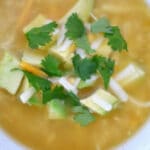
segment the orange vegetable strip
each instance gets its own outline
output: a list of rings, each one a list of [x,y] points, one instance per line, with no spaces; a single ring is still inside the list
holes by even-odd
[[[20,64],[20,67],[25,71],[27,71],[41,77],[45,77],[44,78],[48,77],[46,73],[45,73],[37,67],[30,64],[26,62],[22,61]]]

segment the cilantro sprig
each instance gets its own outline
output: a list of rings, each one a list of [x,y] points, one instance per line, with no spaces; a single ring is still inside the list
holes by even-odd
[[[75,94],[70,91],[70,92],[65,90],[64,87],[60,86],[56,86],[53,90],[51,87],[51,82],[50,82],[46,79],[39,77],[30,73],[26,71],[24,71],[24,73],[27,78],[29,82],[37,91],[42,93],[42,100],[43,104],[46,104],[52,100],[55,99],[63,100],[67,106],[68,105],[73,108],[71,109],[74,114],[74,118],[73,116],[74,121],[78,123],[82,126],[83,126],[87,125],[95,120],[95,117],[90,112],[88,109],[81,105],[79,98]],[[36,104],[38,100],[34,98],[34,99],[31,100],[35,102],[35,104]]]
[[[62,101],[63,100],[65,104],[70,106],[73,109],[71,109],[73,113],[73,120],[78,123],[82,126],[85,126],[94,121],[95,119],[94,115],[90,113],[90,111],[88,109],[81,105],[79,98],[75,94],[70,91],[71,92],[66,91],[62,86],[56,86],[55,88],[50,91],[44,92],[43,99],[44,104],[45,104],[54,99],[58,99]]]
[[[72,58],[72,60],[74,68],[74,69],[76,73],[82,80],[86,80],[90,78],[92,74],[96,73],[97,65],[91,58],[80,59],[82,58],[77,54]]]
[[[65,25],[65,26],[67,30],[65,34],[66,36],[67,37],[71,40],[76,40],[76,39],[81,37],[85,34],[85,30],[84,25],[80,18],[78,17],[77,13],[73,13],[68,19],[66,24]]]
[[[93,23],[92,22],[91,28],[91,32],[94,33],[104,33],[104,38],[105,36],[108,40],[108,45],[110,45],[113,51],[117,51],[128,50],[127,44],[121,33],[119,28],[116,26],[111,26],[109,20],[105,17],[99,19],[98,20]]]
[[[95,50],[91,48],[91,46],[86,35],[83,35],[83,36],[75,40],[75,43],[77,47],[82,49],[85,50],[86,53],[89,54],[93,54],[91,53],[95,52]]]
[[[60,86],[57,86],[53,89],[50,90],[43,93],[43,103],[45,104],[52,100],[52,99],[56,99],[63,100],[68,104],[72,106],[80,105],[80,102],[78,97],[70,91],[71,92],[66,91],[63,86],[59,85]]]
[[[68,19],[66,25],[65,23],[66,30],[67,30],[65,34],[68,39],[69,37],[69,39],[74,41],[77,47],[82,49],[85,50],[86,53],[89,54],[93,53],[94,51],[91,47],[89,42],[87,36],[86,30],[82,21],[78,16],[77,13],[73,13]]]
[[[77,53],[73,58],[72,60],[74,68],[74,69],[76,73],[82,80],[86,80],[90,78],[92,75],[97,73],[98,72],[100,73],[103,79],[105,88],[107,89],[109,84],[109,82],[114,70],[114,65],[115,63],[113,59],[112,61],[112,59],[100,56],[97,56],[97,55],[90,58],[86,58],[82,59],[81,58]]]
[[[127,44],[121,33],[119,28],[116,26],[112,26],[111,29],[112,33],[106,33],[105,32],[104,37],[108,38],[108,45],[110,45],[112,49],[112,50],[116,51],[120,51],[121,53],[122,50],[126,50],[127,52],[128,49]]]
[[[99,19],[93,23],[92,22],[91,29],[92,34],[93,33],[97,33],[101,32],[106,33],[112,33],[112,28],[111,28],[109,20],[105,17],[101,17],[103,18]]]
[[[44,25],[44,26],[32,28],[30,31],[25,34],[28,41],[29,46],[33,49],[39,48],[39,46],[44,46],[52,40],[51,35],[52,37],[51,32],[52,34],[57,26],[56,22],[51,22],[51,23]]]
[[[85,126],[93,122],[94,120],[95,122],[95,116],[93,116],[87,108],[83,106],[77,106],[73,108],[73,112],[75,113],[74,118],[73,118],[75,122],[79,123],[81,126]]]
[[[114,71],[115,61],[109,58],[107,58],[100,56],[95,56],[94,55],[93,60],[97,65],[97,69],[99,73],[100,73],[103,79],[105,88],[107,89],[109,84],[110,79]]]
[[[29,83],[38,91],[43,90],[41,91],[45,91],[50,90],[51,84],[51,82],[46,79],[43,78],[38,76],[26,71],[23,71],[25,76],[27,77]]]
[[[63,73],[61,69],[60,68],[60,64],[61,64],[60,60],[57,59],[53,56],[49,55],[47,56],[43,59],[41,63],[43,71],[49,75],[50,76],[62,76]]]

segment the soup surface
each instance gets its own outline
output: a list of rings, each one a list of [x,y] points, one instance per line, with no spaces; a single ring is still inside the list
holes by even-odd
[[[145,121],[149,114],[150,110],[149,108],[143,108],[129,102],[122,104],[115,110],[111,113],[103,117],[100,116],[95,122],[86,127],[81,127],[77,124],[66,120],[56,121],[48,120],[47,113],[44,108],[31,107],[22,104],[16,100],[15,96],[12,96],[3,90],[0,90],[0,124],[3,129],[8,132],[11,136],[32,149],[41,150],[72,150],[70,149],[77,150],[108,150],[134,134],[137,130]],[[128,43],[129,51],[128,53],[119,54],[116,58],[117,61],[116,66],[116,72],[120,70],[132,61],[140,64],[144,69],[146,73],[145,79],[141,82],[135,85],[126,88],[126,91],[135,97],[139,98],[142,101],[147,101],[150,97],[150,52],[149,54],[150,46],[149,42],[150,40],[150,34],[149,29],[150,21],[149,10],[143,0],[97,0],[93,12],[97,17],[106,16],[111,20],[112,24],[119,26]],[[23,26],[27,24],[31,20],[40,13],[50,18],[57,20],[67,12],[76,1],[74,0],[65,0],[65,5],[63,0],[10,0],[0,0],[0,49],[1,53],[5,50],[9,50],[20,56],[22,51],[26,49],[26,42],[22,30]]]

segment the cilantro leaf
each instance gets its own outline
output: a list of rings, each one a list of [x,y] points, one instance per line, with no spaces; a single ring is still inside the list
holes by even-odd
[[[66,97],[66,93],[65,89],[61,86],[56,86],[54,89],[45,91],[44,93],[43,91],[43,103],[45,104],[52,100],[53,99],[57,99],[64,100]]]
[[[31,85],[38,91],[40,90],[45,91],[50,90],[51,82],[49,82],[49,81],[45,79],[35,75],[29,72],[25,71],[24,72],[24,73],[28,80]]]
[[[52,90],[48,90],[44,92],[43,93],[43,103],[45,104],[52,100],[52,99],[56,99],[63,100],[68,104],[72,106],[80,105],[80,102],[78,97],[70,91],[71,92],[69,92],[64,89],[65,88],[61,86],[57,86]]]
[[[101,18],[95,22],[93,24],[92,22],[91,28],[91,32],[96,33],[100,32],[107,33],[112,33],[112,29],[110,25],[109,21],[106,17],[102,17],[104,18]]]
[[[99,71],[103,79],[105,88],[107,89],[109,84],[110,79],[113,73],[114,69],[115,62],[109,58],[107,58],[100,56],[94,56],[93,59],[94,62],[96,62],[98,71]]]
[[[72,60],[75,72],[76,72],[79,77],[83,80],[89,79],[90,78],[92,74],[96,73],[97,66],[95,62],[90,58],[81,59],[81,58],[78,54],[74,56]]]
[[[112,49],[112,50],[117,51],[128,50],[126,41],[124,39],[120,32],[120,30],[117,26],[113,26],[112,29],[112,33],[106,33],[105,32],[104,37],[108,38],[109,42],[108,40],[108,45],[110,45]]]
[[[91,47],[87,37],[86,34],[86,30],[82,21],[78,16],[77,13],[73,13],[68,19],[66,24],[65,26],[67,30],[65,34],[69,39],[74,41],[77,47],[81,48],[86,51],[86,53],[90,54],[91,53],[94,51]]]
[[[95,118],[91,113],[85,112],[81,113],[79,113],[73,116],[75,117],[73,118],[75,122],[79,123],[81,126],[86,126],[96,120],[95,119]]]
[[[81,37],[85,32],[84,24],[83,23],[79,17],[78,17],[77,13],[73,13],[68,19],[66,24],[65,25],[65,26],[67,30],[66,34],[65,32],[66,37],[67,37],[72,40],[74,40]]]
[[[43,92],[42,95],[42,102],[43,104],[47,104],[51,99],[51,91],[49,90],[47,90]]]
[[[30,31],[26,33],[26,37],[28,41],[30,47],[33,49],[39,48],[39,46],[43,46],[51,41],[51,37],[50,33],[54,32],[54,31],[57,26],[56,22],[52,22],[52,23],[47,24],[43,26],[34,28],[30,30]]]
[[[49,75],[50,76],[61,76],[62,75],[62,71],[59,69],[60,63],[60,61],[54,57],[50,55],[47,56],[43,59],[41,63],[43,71]]]
[[[104,17],[100,19],[93,23],[92,22],[91,28],[91,32],[96,33],[100,32],[104,33],[104,37],[108,38],[108,45],[110,45],[112,49],[112,50],[117,51],[127,50],[128,48],[127,49],[127,44],[122,35],[119,28],[116,26],[111,26],[108,19]]]
[[[65,92],[63,87],[59,86],[60,87],[54,87],[56,88],[49,90],[51,89],[45,90],[42,92],[42,100],[43,104],[46,104],[53,99],[61,99],[59,100],[65,99],[66,95],[63,93]]]
[[[72,92],[70,91],[71,92],[67,92],[67,101],[68,101],[70,105],[74,106],[78,106],[81,105],[79,97]]]
[[[77,47],[82,49],[85,50],[87,54],[90,54],[94,52],[95,50],[91,48],[90,44],[86,35],[83,35],[83,36],[75,40],[75,43]]]
[[[85,126],[94,121],[95,121],[95,117],[92,115],[88,109],[82,106],[78,106],[73,108],[73,112],[75,113],[74,118],[73,118],[75,122],[79,123],[81,126]]]
[[[82,80],[86,80],[90,78],[91,76],[92,75],[96,73],[97,71],[100,72],[101,75],[103,79],[105,88],[108,88],[109,80],[110,82],[110,77],[111,77],[114,70],[114,61],[109,58],[107,58],[100,56],[96,56],[98,55],[91,57],[93,58],[89,58],[81,59],[82,58],[78,55],[75,55],[72,60],[74,68],[74,69],[76,73]]]

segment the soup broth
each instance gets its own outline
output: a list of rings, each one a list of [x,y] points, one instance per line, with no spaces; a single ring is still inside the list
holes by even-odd
[[[131,103],[130,101],[122,104],[115,110],[111,113],[105,116],[99,116],[95,122],[85,127],[81,127],[77,124],[68,120],[49,120],[45,108],[38,108],[24,105],[16,99],[16,97],[9,94],[5,91],[1,89],[0,94],[0,124],[2,128],[18,141],[30,148],[38,150],[72,150],[100,150],[98,149],[107,150],[113,147],[132,136],[148,117],[150,110],[149,108],[143,108]],[[118,25],[120,28],[127,41],[129,49],[128,53],[124,53],[116,55],[116,67],[115,72],[118,72],[131,62],[136,62],[142,66],[146,72],[146,76],[140,83],[126,88],[126,91],[135,97],[139,98],[143,102],[147,101],[150,97],[150,52],[149,54],[150,46],[149,42],[150,40],[150,35],[149,28],[150,22],[149,9],[146,5],[143,0],[96,0],[96,2],[93,13],[98,17],[106,16],[109,18],[113,25]],[[75,4],[75,0],[53,0],[10,0],[0,0],[0,50],[2,55],[3,51],[8,50],[17,56],[21,56],[22,52],[27,48],[26,41],[22,32],[22,28],[38,14],[42,14],[49,18],[56,20],[60,18]]]

